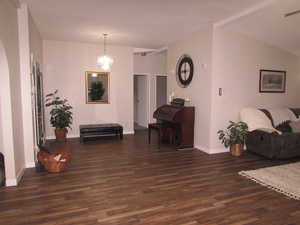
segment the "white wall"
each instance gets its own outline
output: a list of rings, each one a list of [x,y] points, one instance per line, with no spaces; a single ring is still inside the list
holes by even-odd
[[[217,137],[217,130],[226,128],[229,120],[237,121],[239,118],[239,113],[242,108],[247,106],[254,107],[268,108],[273,107],[299,107],[299,90],[300,84],[299,57],[284,51],[248,37],[231,31],[225,28],[217,28],[214,33],[213,56],[213,74],[212,97],[211,128],[210,153],[225,151]],[[287,80],[286,93],[282,94],[278,93],[259,93],[259,69],[287,70]],[[223,96],[218,97],[218,88],[223,88]]]
[[[209,147],[209,137],[210,123],[211,109],[210,111],[211,103],[211,69],[212,35],[212,27],[208,27],[194,34],[189,38],[185,40],[179,41],[168,46],[168,84],[167,82],[168,90],[168,97],[173,92],[175,92],[176,97],[187,98],[191,98],[191,105],[195,106],[195,146],[204,151],[208,151]],[[190,55],[194,63],[194,76],[190,85],[186,88],[181,88],[177,83],[175,73],[176,67],[178,60],[184,53]]]
[[[35,56],[33,60],[39,62],[41,68],[42,66],[42,56],[43,50],[42,39],[40,34],[31,16],[26,4],[22,4],[18,10],[19,32],[20,59],[21,84],[22,92],[22,103],[23,113],[22,115],[24,119],[23,121],[24,137],[24,151],[25,157],[26,167],[35,167],[34,156],[34,148],[38,146],[34,142],[33,111],[32,107],[31,84],[31,64],[31,56]]]
[[[163,52],[155,53],[148,53],[145,57],[140,54],[134,54],[134,74],[149,74],[160,75],[158,74],[164,75],[166,74],[167,64],[167,51],[161,51]]]
[[[43,63],[43,40],[41,35],[30,13],[28,14],[29,28],[29,37],[30,49],[30,53],[34,55],[35,60],[40,64],[40,68],[42,72],[43,70],[42,71]]]
[[[18,28],[18,21],[17,10],[11,2],[7,0],[2,0],[0,3],[0,41],[1,61],[0,65],[1,69],[1,98],[2,120],[3,144],[5,155],[7,185],[17,185],[17,177],[21,177],[22,171],[25,166],[24,153],[22,114],[21,91],[19,51]]]
[[[1,117],[2,119],[2,115],[1,100],[0,103],[0,151],[3,155],[4,153],[4,152],[3,145],[4,147],[3,136],[2,121]]]
[[[2,149],[1,151],[4,155],[5,163],[6,181],[6,185],[13,185],[17,183],[16,178],[15,157],[14,144],[13,133],[12,114],[12,110],[11,95],[9,78],[10,74],[9,73],[9,69],[7,57],[3,42],[0,39],[0,75],[1,73],[0,80],[0,90],[1,112],[0,114],[1,118],[1,131],[2,138],[1,136],[2,142],[0,148]]]
[[[31,79],[27,80],[28,84],[28,85],[26,90],[28,94],[27,96],[30,103],[31,104],[27,106],[28,111],[25,118],[25,115],[24,117],[27,122],[26,128],[28,134],[26,139],[25,137],[25,141],[29,144],[25,149],[26,168],[35,166],[35,155],[37,151],[33,150],[35,149],[33,148],[38,149],[37,142],[36,138],[32,137],[35,135],[34,130],[33,124],[35,125],[35,123],[33,123],[33,116],[32,115],[34,110],[32,108],[31,84]],[[29,40],[29,54],[31,58],[33,61],[38,63],[40,71],[43,73],[43,40],[41,35],[29,11],[28,14],[28,18]],[[27,76],[29,77],[30,74],[28,72]],[[32,141],[36,141],[34,142],[32,146]],[[29,140],[31,142],[29,143],[28,142]]]
[[[263,42],[255,40],[241,34],[236,33],[228,29],[220,27],[214,29],[211,27],[196,33],[189,38],[172,44],[168,46],[168,94],[175,92],[176,97],[191,98],[191,105],[194,105],[196,109],[195,128],[195,146],[204,151],[210,153],[215,153],[227,151],[220,142],[217,135],[217,130],[226,128],[229,120],[239,121],[239,113],[242,108],[248,106],[265,108],[270,107],[299,107],[300,65],[300,58],[283,50],[268,45]],[[287,70],[287,91],[283,94],[259,93],[259,69]],[[187,54],[191,56],[194,62],[195,68],[194,78],[190,86],[186,88],[179,87],[176,80],[175,73],[176,65],[179,58],[183,54]],[[218,92],[219,88],[223,88],[223,95],[218,97]]]
[[[145,56],[143,56],[140,54],[134,54],[134,74],[146,74],[148,77],[149,92],[148,95],[149,99],[148,100],[149,108],[148,123],[155,122],[155,121],[153,117],[153,114],[157,107],[156,106],[156,76],[158,75],[162,75],[167,76],[167,51],[161,51],[163,52],[155,53],[150,53]]]
[[[48,40],[43,43],[44,49],[43,57],[44,61],[44,89],[46,94],[56,89],[59,89],[59,95],[68,99],[70,104],[74,107],[73,111],[74,115],[73,129],[69,131],[69,137],[79,135],[79,124],[102,123],[107,123],[116,122],[122,124],[125,132],[133,132],[133,48],[129,47],[108,46],[108,54],[115,60],[110,75],[110,104],[86,104],[85,93],[85,71],[98,71],[101,69],[96,65],[97,56],[103,55],[103,46],[99,45],[71,42],[49,41]],[[46,132],[47,136],[53,136],[54,132],[49,122],[49,114],[47,109],[46,118]]]

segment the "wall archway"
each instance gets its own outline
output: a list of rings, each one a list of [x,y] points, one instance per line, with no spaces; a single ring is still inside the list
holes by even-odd
[[[10,88],[9,67],[6,53],[3,42],[0,39],[0,127],[1,131],[0,132],[1,137],[0,147],[2,150],[0,151],[4,154],[5,160],[6,186],[12,186],[17,185],[16,172],[15,168],[14,145],[13,137],[12,116],[11,91]]]

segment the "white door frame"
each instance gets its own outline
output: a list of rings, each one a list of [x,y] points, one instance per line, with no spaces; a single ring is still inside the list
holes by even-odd
[[[12,113],[11,91],[10,82],[9,71],[9,67],[7,58],[4,46],[1,40],[0,41],[0,89],[1,112],[0,114],[2,134],[3,146],[1,146],[3,149],[5,164],[6,186],[13,186],[17,185],[17,178],[15,165],[14,142],[13,124]]]
[[[35,135],[34,127],[34,114],[32,98],[33,92],[32,94],[33,89],[31,81],[31,72],[34,61],[33,55],[30,52],[30,48],[29,21],[29,14],[28,10],[27,5],[23,4],[18,10],[19,35],[20,57],[20,66],[21,82],[22,110],[23,122],[24,148],[25,166],[26,168],[35,167],[35,151],[39,150],[34,139]]]

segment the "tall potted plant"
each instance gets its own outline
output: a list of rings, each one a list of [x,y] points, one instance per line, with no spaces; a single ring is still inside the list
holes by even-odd
[[[220,139],[226,148],[230,147],[230,151],[233,156],[240,156],[244,148],[245,139],[248,131],[248,127],[246,123],[242,122],[234,122],[230,121],[230,123],[226,130],[220,130],[218,131],[219,137],[219,141]]]
[[[71,127],[73,120],[72,114],[73,114],[71,110],[73,108],[69,104],[67,100],[68,99],[61,99],[58,95],[57,97],[58,90],[53,91],[55,92],[46,95],[46,107],[50,107],[50,121],[51,125],[55,128],[55,132],[56,140],[59,141],[66,141],[66,136],[68,131],[67,128],[71,128]]]

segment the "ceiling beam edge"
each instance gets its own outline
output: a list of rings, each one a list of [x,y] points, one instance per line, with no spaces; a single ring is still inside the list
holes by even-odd
[[[19,0],[9,0],[10,3],[16,8],[20,8],[21,5]]]
[[[254,13],[268,6],[274,2],[276,0],[266,0],[261,3],[255,5],[245,10],[230,17],[215,23],[213,25],[214,28],[222,27],[223,26],[233,22],[241,18]]]

